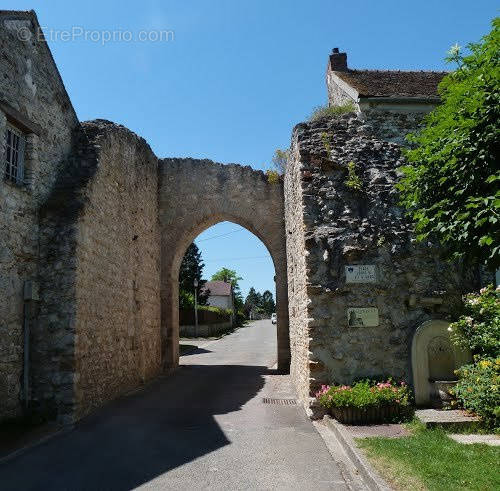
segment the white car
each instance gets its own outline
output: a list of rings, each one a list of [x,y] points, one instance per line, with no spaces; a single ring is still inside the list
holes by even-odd
[[[276,313],[272,313],[271,318],[271,320],[272,324],[276,324],[277,322],[277,317]]]

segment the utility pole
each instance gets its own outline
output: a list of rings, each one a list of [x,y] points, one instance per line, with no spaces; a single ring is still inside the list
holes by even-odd
[[[194,299],[195,319],[195,337],[197,337],[198,333],[198,323],[197,304],[197,295],[198,279],[195,278],[194,281]]]

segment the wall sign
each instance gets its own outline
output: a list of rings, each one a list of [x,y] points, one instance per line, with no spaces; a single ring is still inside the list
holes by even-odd
[[[375,265],[347,265],[345,267],[346,283],[372,283],[376,282],[376,278]]]
[[[379,315],[378,308],[368,307],[370,308],[348,308],[347,313],[348,327],[374,327],[379,325]]]

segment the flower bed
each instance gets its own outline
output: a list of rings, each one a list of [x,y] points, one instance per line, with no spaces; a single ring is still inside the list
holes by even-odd
[[[344,385],[322,386],[321,390],[316,393],[316,397],[319,403],[328,410],[333,417],[342,423],[351,424],[367,424],[387,422],[405,419],[411,414],[410,392],[405,382],[396,383],[390,379],[385,382],[380,382],[365,380],[356,383],[352,386]]]

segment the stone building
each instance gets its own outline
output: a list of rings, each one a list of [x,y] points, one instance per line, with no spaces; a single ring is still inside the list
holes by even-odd
[[[436,84],[442,75],[429,72],[370,72],[347,69],[345,54],[334,52],[330,58],[327,79],[330,105],[352,101],[355,111],[342,117],[298,125],[293,132],[291,154],[283,184],[270,182],[262,172],[234,164],[224,165],[207,160],[158,158],[144,140],[124,127],[102,120],[79,123],[33,11],[0,11],[0,120],[2,176],[0,188],[0,419],[20,416],[24,406],[71,422],[161,373],[177,368],[179,360],[178,274],[183,255],[195,236],[210,226],[226,219],[244,226],[264,242],[273,260],[276,276],[278,370],[291,373],[301,399],[308,406],[319,383],[385,373],[411,381],[417,371],[419,379],[415,384],[421,403],[429,398],[428,374],[440,374],[456,360],[442,341],[446,317],[469,284],[460,268],[441,262],[435,243],[416,244],[394,190],[404,134],[419,125],[423,114],[436,103]],[[442,364],[433,367],[434,353],[441,353]],[[428,364],[420,371],[411,367],[417,363]]]
[[[349,68],[347,62],[347,53],[341,53],[335,47],[329,57],[326,74],[326,79],[329,105],[336,106],[352,104],[357,112],[362,114],[364,119],[371,127],[371,133],[385,140],[405,144],[405,135],[410,131],[416,130],[421,123],[423,118],[439,101],[437,86],[447,72],[422,71],[362,70]]]
[[[329,106],[353,106],[353,112],[334,118],[327,118],[297,125],[293,131],[290,157],[285,178],[285,214],[289,287],[289,318],[292,361],[291,372],[303,401],[312,396],[321,385],[329,382],[348,383],[360,378],[390,376],[405,380],[416,387],[416,403],[427,404],[436,394],[436,386],[428,373],[438,373],[441,357],[451,360],[439,377],[449,379],[454,378],[453,369],[468,356],[454,350],[449,339],[446,321],[461,301],[461,295],[475,286],[478,279],[460,266],[441,261],[438,243],[416,243],[412,227],[399,206],[397,193],[398,167],[404,164],[400,145],[405,142],[405,135],[418,129],[424,117],[439,101],[437,87],[445,73],[439,72],[417,72],[352,70],[347,67],[347,55],[334,49],[329,58],[326,76]],[[438,355],[428,355],[435,343],[441,343]]]
[[[234,310],[233,297],[233,291],[231,283],[226,282],[222,281],[207,281],[204,285],[202,289],[202,293],[208,293],[207,304],[211,306],[227,309]]]

